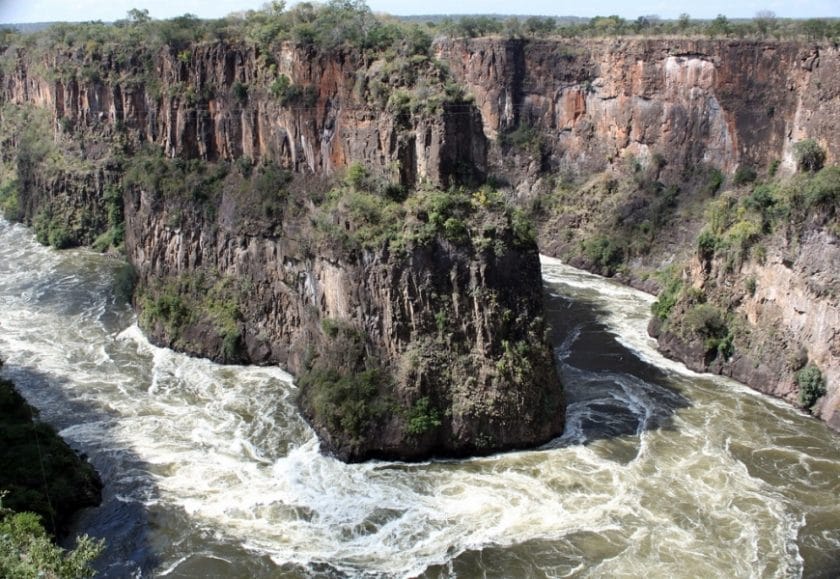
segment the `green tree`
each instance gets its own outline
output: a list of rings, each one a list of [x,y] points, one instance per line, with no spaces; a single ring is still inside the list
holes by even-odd
[[[151,21],[151,18],[148,9],[140,9],[134,8],[128,11],[127,16],[128,20],[133,24],[141,25]]]
[[[809,364],[796,373],[796,382],[799,388],[799,401],[802,406],[809,408],[814,405],[818,398],[822,396],[826,393],[825,382],[821,372],[817,366]]]
[[[826,156],[825,152],[814,139],[805,139],[794,144],[794,155],[796,159],[798,169],[802,171],[815,172],[820,170],[823,166]]]
[[[707,34],[712,37],[723,36],[728,36],[732,30],[731,25],[728,19],[725,15],[719,14],[707,27]]]

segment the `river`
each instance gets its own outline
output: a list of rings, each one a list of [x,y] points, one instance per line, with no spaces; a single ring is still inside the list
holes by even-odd
[[[645,332],[652,297],[545,258],[543,272],[556,355],[569,400],[566,432],[542,449],[474,459],[407,464],[382,462],[348,465],[319,454],[317,439],[294,409],[295,387],[290,376],[277,368],[222,366],[152,346],[139,331],[129,306],[117,291],[120,262],[83,250],[56,252],[38,245],[29,231],[0,220],[0,350],[6,361],[5,374],[74,447],[86,453],[105,480],[104,504],[83,514],[75,530],[107,538],[108,548],[98,565],[104,577],[784,577],[837,577],[840,567],[840,439],[820,423],[786,405],[724,378],[696,374],[661,356]]]

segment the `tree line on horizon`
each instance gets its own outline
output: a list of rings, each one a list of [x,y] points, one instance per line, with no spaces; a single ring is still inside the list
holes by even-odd
[[[425,53],[435,37],[470,38],[489,36],[508,38],[586,38],[640,36],[680,36],[716,38],[783,39],[840,42],[840,18],[795,19],[779,18],[771,11],[760,11],[751,19],[730,19],[722,14],[711,20],[695,19],[685,12],[676,19],[663,19],[653,14],[627,20],[617,15],[588,18],[575,17],[482,15],[442,15],[398,17],[372,12],[365,0],[329,0],[323,3],[301,2],[289,7],[284,0],[271,0],[260,9],[233,13],[223,18],[207,20],[188,14],[168,19],[154,19],[146,9],[131,9],[125,18],[111,23],[95,22],[16,25],[0,27],[0,48],[11,46],[84,48],[88,54],[107,44],[128,44],[153,48],[168,46],[171,50],[180,51],[195,43],[216,41],[247,42],[266,47],[274,43],[288,41],[325,50],[333,50],[344,47],[373,51],[382,51],[399,45],[413,53]]]

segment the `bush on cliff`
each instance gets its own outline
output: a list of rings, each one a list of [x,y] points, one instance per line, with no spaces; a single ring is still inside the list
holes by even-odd
[[[826,158],[825,152],[819,144],[813,139],[805,139],[794,144],[794,155],[796,159],[798,169],[802,171],[814,172],[818,171],[822,168]]]
[[[825,381],[819,368],[815,365],[809,364],[797,372],[795,377],[797,385],[799,388],[799,401],[802,406],[806,408],[812,407],[821,396],[825,395],[826,391]]]
[[[14,222],[18,221],[22,218],[17,183],[17,179],[9,179],[0,184],[0,211],[5,219]]]

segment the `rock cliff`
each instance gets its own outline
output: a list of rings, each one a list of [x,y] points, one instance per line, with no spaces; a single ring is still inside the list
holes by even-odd
[[[435,47],[437,56],[449,64],[453,74],[473,96],[482,116],[484,131],[491,143],[491,173],[507,179],[525,194],[549,173],[568,172],[587,176],[620,164],[630,155],[646,166],[657,156],[666,162],[659,178],[665,181],[683,178],[686,170],[703,163],[729,174],[739,167],[764,167],[777,159],[791,172],[794,168],[792,144],[806,137],[815,138],[827,151],[830,164],[840,160],[838,82],[840,55],[836,47],[783,42],[657,38],[653,39],[519,40],[474,39],[441,41]],[[519,147],[504,137],[524,126],[534,129],[535,148]]]
[[[5,163],[16,167],[15,211],[52,245],[121,243],[137,275],[135,299],[141,324],[154,342],[225,362],[280,363],[299,376],[301,408],[330,451],[345,460],[479,454],[540,444],[563,432],[564,404],[543,318],[537,245],[518,212],[489,190],[479,196],[442,189],[484,180],[487,146],[478,112],[458,91],[444,86],[446,71],[425,56],[411,59],[412,82],[385,60],[366,62],[357,51],[323,53],[287,44],[268,54],[250,47],[213,43],[178,52],[86,55],[53,53],[41,61],[24,52],[12,55],[15,66],[3,79]]]

